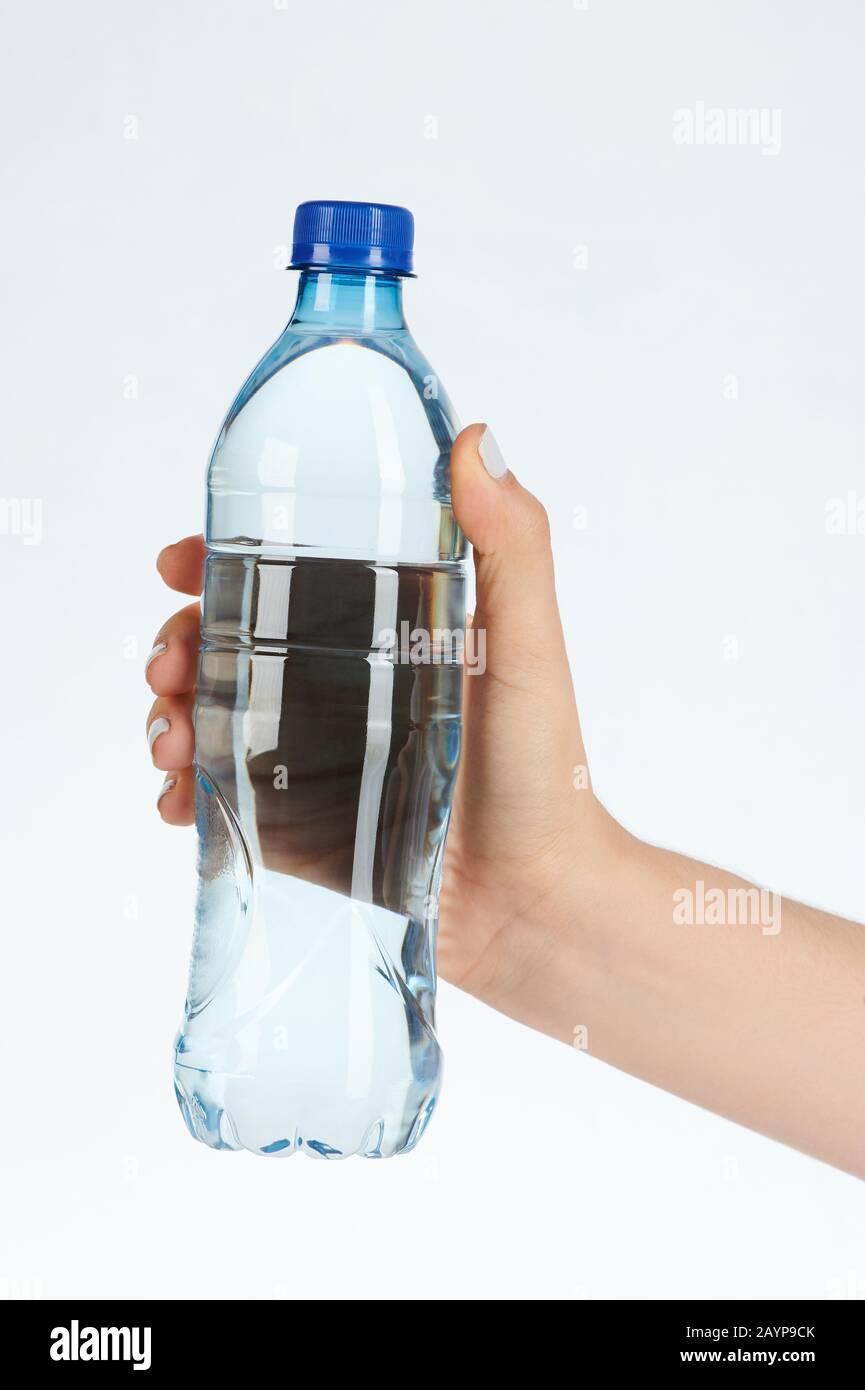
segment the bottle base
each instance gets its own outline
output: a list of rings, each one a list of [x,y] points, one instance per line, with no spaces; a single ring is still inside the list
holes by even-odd
[[[286,1116],[272,1135],[259,1132],[258,1107],[251,1103],[255,1089],[253,1079],[198,1070],[175,1064],[175,1096],[191,1136],[212,1149],[250,1152],[261,1156],[285,1158],[301,1151],[311,1158],[340,1159],[355,1156],[377,1159],[409,1152],[418,1144],[434,1112],[438,1097],[438,1085],[418,1102],[414,1095],[408,1107],[404,1093],[397,1104],[383,1107],[383,1112],[370,1120],[368,1106],[348,1114],[343,1100],[339,1120],[327,1120],[327,1106],[314,1102],[301,1108],[310,1116],[310,1124],[300,1125]],[[250,1106],[243,1106],[244,1093],[249,1094]]]

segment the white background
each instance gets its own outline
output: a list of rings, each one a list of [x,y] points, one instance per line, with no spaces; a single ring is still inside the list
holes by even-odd
[[[865,1297],[865,1185],[617,1073],[442,986],[439,1022],[448,1062],[440,1114],[415,1155],[388,1163],[267,1162],[205,1150],[187,1137],[171,1093],[170,1044],[182,1010],[194,888],[194,832],[165,829],[152,808],[161,779],[146,757],[143,662],[155,630],[180,600],[162,590],[152,562],[163,543],[200,528],[208,449],[233,392],[290,314],[295,277],[281,271],[296,202],[311,197],[375,198],[409,205],[416,214],[419,280],[407,289],[408,319],[464,419],[491,421],[512,468],[550,509],[563,611],[594,780],[608,807],[636,833],[742,871],[770,888],[864,919],[863,535],[827,535],[826,501],[864,491],[862,426],[864,13],[854,1],[590,0],[586,11],[567,0],[303,5],[262,0],[96,0],[72,5],[46,0],[7,11],[2,75],[3,497],[42,499],[42,544],[0,533],[4,604],[2,1092],[0,1292],[52,1296],[490,1298]],[[675,145],[672,113],[696,104],[781,110],[781,150]]]

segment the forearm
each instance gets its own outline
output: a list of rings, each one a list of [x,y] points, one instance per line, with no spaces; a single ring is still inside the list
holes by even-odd
[[[603,850],[605,861],[577,874],[569,905],[559,904],[553,950],[538,962],[526,996],[523,1020],[645,1080],[865,1178],[865,927],[759,891],[734,875],[642,843],[617,830]]]

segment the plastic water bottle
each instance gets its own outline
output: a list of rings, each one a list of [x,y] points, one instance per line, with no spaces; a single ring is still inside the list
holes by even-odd
[[[437,894],[460,743],[465,542],[450,508],[449,454],[458,426],[440,380],[418,350],[402,315],[402,278],[412,274],[413,218],[406,208],[324,200],[297,209],[291,267],[301,270],[296,306],[289,324],[241,389],[221,429],[209,464],[202,632],[195,717],[199,888],[185,1018],[176,1043],[174,1085],[192,1136],[212,1147],[285,1155],[385,1157],[414,1147],[434,1110],[440,1086],[441,1054],[434,1027]]]

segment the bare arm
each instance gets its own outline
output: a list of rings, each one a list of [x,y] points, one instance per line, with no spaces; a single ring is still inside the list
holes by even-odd
[[[563,911],[549,970],[535,976],[534,1024],[634,1075],[865,1178],[865,927],[756,889],[729,873],[637,841],[614,827],[600,862],[597,887],[590,902],[582,896]]]

